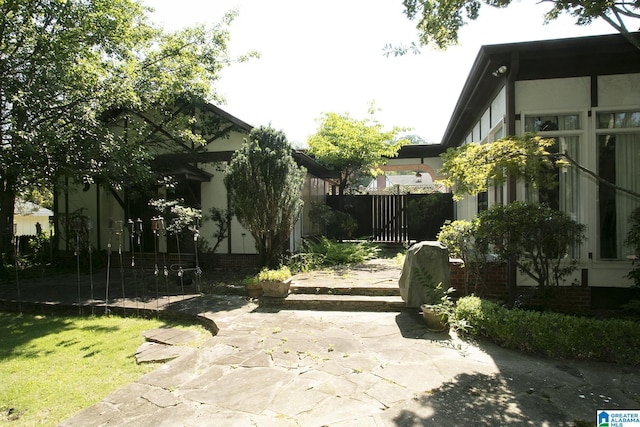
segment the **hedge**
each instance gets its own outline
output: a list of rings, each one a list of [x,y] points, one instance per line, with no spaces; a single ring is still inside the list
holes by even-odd
[[[632,364],[640,364],[640,353],[637,348],[640,341],[640,322],[618,319],[602,320],[550,312],[540,312],[517,309],[508,309],[500,305],[472,296],[459,298],[455,310],[455,316],[458,321],[463,320],[471,327],[465,333],[474,336],[485,337],[506,348],[558,358],[592,360]]]

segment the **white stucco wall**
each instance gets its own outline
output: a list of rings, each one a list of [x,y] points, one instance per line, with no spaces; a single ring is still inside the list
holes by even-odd
[[[611,108],[622,107],[636,107],[640,106],[640,72],[633,74],[598,76],[598,109],[609,107]],[[636,90],[631,90],[633,88]]]
[[[226,188],[224,184],[224,170],[227,164],[227,162],[213,164],[203,164],[199,167],[213,175],[210,181],[202,183],[201,188],[201,199],[203,215],[208,215],[211,208],[224,209],[228,209],[228,201]],[[240,225],[235,215],[231,221],[230,236],[231,253],[241,253],[252,254],[256,253],[254,240],[248,231]],[[208,151],[235,151],[241,147],[247,134],[239,132],[232,132],[228,138],[214,141],[206,147]],[[201,228],[201,238],[209,242],[212,247],[215,241],[212,241],[212,234],[216,231],[216,227],[214,223],[210,222],[203,222]],[[216,251],[218,253],[229,253],[229,238],[222,241]]]
[[[516,113],[521,114],[523,120],[526,115],[539,114],[579,114],[581,123],[581,129],[572,133],[580,136],[580,149],[578,162],[593,172],[598,170],[597,138],[595,134],[597,112],[604,111],[634,110],[640,108],[640,74],[597,76],[597,86],[598,90],[597,107],[591,107],[591,77],[583,77],[516,82]],[[577,219],[587,227],[586,231],[587,237],[580,250],[579,268],[571,277],[567,278],[566,283],[581,283],[581,269],[588,269],[589,286],[629,286],[633,283],[624,277],[630,266],[630,261],[622,260],[598,260],[599,228],[597,196],[599,187],[594,179],[585,174],[580,174],[578,182],[579,206]],[[523,199],[524,186],[519,184],[518,198]],[[519,133],[524,133],[524,122],[518,125]],[[526,278],[521,277],[522,283],[526,283]]]
[[[573,78],[553,79],[538,80],[518,81],[515,84],[515,109],[516,113],[525,111],[532,112],[560,112],[569,110],[589,108],[590,104],[590,92],[591,88],[590,77],[577,77]]]
[[[433,181],[436,181],[443,178],[439,173],[442,166],[442,158],[438,156],[439,157],[411,158],[390,158],[385,165],[381,166],[382,171],[420,170],[422,174],[429,173]]]
[[[592,107],[591,90],[591,77],[582,77],[521,81],[515,82],[515,113],[520,115],[522,120],[516,121],[516,133],[524,134],[524,118],[529,115],[579,114],[581,123],[581,130],[567,132],[580,136],[580,152],[578,161],[584,166],[593,171],[597,171],[597,139],[595,134],[597,113],[601,111],[636,111],[640,109],[640,73],[633,74],[597,76],[597,107]],[[598,186],[594,179],[584,174],[579,175],[579,221],[587,225],[587,238],[580,251],[579,269],[570,277],[566,279],[566,283],[581,283],[581,269],[588,269],[589,286],[629,286],[633,283],[624,277],[630,268],[630,261],[620,260],[597,260],[599,227],[597,198]],[[456,204],[456,219],[472,219],[477,213],[476,197],[467,197]],[[467,141],[480,139],[480,126],[476,124]],[[524,199],[524,184],[519,184],[517,198]],[[525,276],[520,275],[519,284],[531,284]],[[492,103],[498,109],[503,101],[494,99]],[[491,206],[494,196],[490,190],[489,201]],[[481,121],[486,124],[486,110]],[[496,125],[492,116],[491,123]]]

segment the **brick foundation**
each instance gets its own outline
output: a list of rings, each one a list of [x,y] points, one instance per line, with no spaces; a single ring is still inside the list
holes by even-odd
[[[200,257],[200,264],[204,270],[209,269],[236,270],[253,270],[258,269],[260,264],[258,255],[252,254],[207,254]]]
[[[527,308],[549,310],[568,314],[587,315],[592,314],[592,288],[588,287],[562,286],[543,289],[529,286],[518,286],[518,303]],[[464,270],[459,263],[452,262],[450,271],[451,284],[456,290],[453,297],[458,297],[473,294],[485,299],[500,302],[508,303],[509,295],[507,284],[507,267],[505,263],[488,263],[482,274],[482,278],[475,286],[473,274],[470,278],[470,283],[466,290],[464,283]]]

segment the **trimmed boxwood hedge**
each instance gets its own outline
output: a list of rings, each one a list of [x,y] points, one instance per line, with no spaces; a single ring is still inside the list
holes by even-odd
[[[601,320],[549,312],[540,312],[517,309],[509,309],[495,303],[484,300],[474,296],[459,298],[455,310],[456,321],[464,320],[470,327],[465,333],[474,336],[485,337],[506,348],[558,358],[593,360],[632,364],[640,364],[640,322],[618,319]]]

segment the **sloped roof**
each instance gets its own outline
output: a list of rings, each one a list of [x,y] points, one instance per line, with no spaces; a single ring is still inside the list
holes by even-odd
[[[620,34],[503,44],[487,45],[481,47],[459,97],[441,143],[445,147],[452,147],[460,144],[489,103],[505,84],[505,79],[496,77],[492,74],[502,66],[506,66],[506,76],[512,81],[633,73],[640,73],[640,51]],[[640,33],[631,33],[632,37],[640,38]]]
[[[52,216],[53,212],[34,203],[20,200],[15,200],[14,215],[29,216]]]

